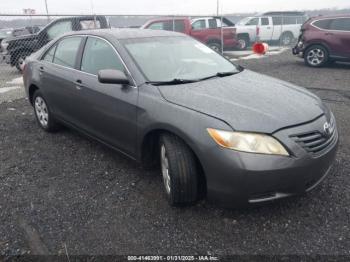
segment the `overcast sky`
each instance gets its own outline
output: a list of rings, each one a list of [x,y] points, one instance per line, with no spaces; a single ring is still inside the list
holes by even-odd
[[[190,14],[196,15],[211,14],[216,13],[216,0],[47,0],[48,4],[49,13],[62,13],[74,14],[91,13],[92,7],[95,13],[120,14]],[[222,12],[227,13],[254,12],[285,10],[317,9],[328,8],[339,8],[350,7],[350,0],[259,0],[220,0]],[[0,13],[22,13],[23,8],[32,8],[36,10],[36,13],[45,13],[45,0],[1,0],[0,9]]]

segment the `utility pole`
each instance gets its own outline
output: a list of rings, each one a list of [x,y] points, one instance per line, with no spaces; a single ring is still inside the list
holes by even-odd
[[[50,20],[48,8],[47,0],[45,0],[45,5],[47,17],[48,22],[50,22]]]
[[[217,0],[217,16],[219,16],[219,10],[220,4],[220,0]]]

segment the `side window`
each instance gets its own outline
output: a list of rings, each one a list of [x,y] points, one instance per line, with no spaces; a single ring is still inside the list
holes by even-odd
[[[121,61],[113,48],[105,41],[97,38],[89,37],[86,43],[82,60],[81,66],[81,70],[88,73],[92,74],[97,75],[100,70],[107,69],[114,69],[124,71],[124,67]]]
[[[54,55],[56,50],[57,45],[55,44],[54,46],[49,49],[49,51],[47,51],[43,58],[42,59],[42,60],[50,62],[53,62]]]
[[[293,17],[284,17],[283,20],[283,24],[286,25],[297,24],[297,18],[292,16]]]
[[[340,18],[333,20],[330,24],[330,29],[333,30],[346,31],[350,31],[350,18]]]
[[[259,18],[255,18],[251,19],[249,22],[248,21],[246,25],[256,25],[256,27],[259,23]]]
[[[64,66],[72,68],[74,68],[78,51],[81,41],[81,37],[68,37],[70,38],[66,38],[59,42],[58,46],[57,46],[54,58],[53,63]]]
[[[80,28],[83,30],[93,29],[97,29],[101,28],[101,25],[99,20],[81,20],[80,23]]]
[[[199,20],[197,21],[192,24],[192,28],[195,30],[205,29],[206,27],[206,21],[204,20]]]
[[[211,29],[215,29],[218,28],[217,22],[216,19],[210,19],[208,20],[209,24],[209,28]]]
[[[51,40],[67,32],[72,31],[72,22],[70,21],[61,21],[63,22],[58,22],[52,25],[47,31],[47,33],[49,40]]]
[[[185,32],[185,25],[184,21],[180,20],[176,20],[178,21],[175,21],[175,31],[178,32]]]
[[[282,25],[282,17],[272,17],[273,25],[275,26]]]
[[[152,24],[147,28],[151,29],[156,30],[166,30],[167,26],[166,27],[166,22],[156,22]]]
[[[261,18],[261,25],[264,26],[268,26],[269,24],[269,19],[267,18]]]
[[[330,27],[330,25],[333,20],[326,19],[324,20],[320,20],[313,23],[313,25],[319,28],[324,29],[329,29]]]

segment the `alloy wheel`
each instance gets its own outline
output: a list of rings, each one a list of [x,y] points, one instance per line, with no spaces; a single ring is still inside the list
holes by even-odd
[[[309,51],[307,55],[307,60],[309,64],[313,66],[317,66],[324,62],[324,58],[325,60],[325,55],[324,51],[318,48],[317,48]]]
[[[171,181],[169,171],[169,162],[164,144],[161,147],[161,168],[164,185],[166,190],[167,194],[170,194],[171,190]]]
[[[40,124],[45,128],[48,126],[49,117],[48,110],[47,106],[43,98],[39,96],[37,96],[35,100],[35,111]]]

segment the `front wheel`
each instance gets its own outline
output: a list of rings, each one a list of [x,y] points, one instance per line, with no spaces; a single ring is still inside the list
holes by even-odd
[[[41,128],[48,132],[54,132],[58,130],[59,129],[59,125],[55,119],[54,118],[49,108],[47,103],[40,90],[36,90],[33,96],[33,102],[34,112],[38,123]]]
[[[179,138],[177,136],[170,134],[163,134],[160,139],[159,149],[160,155],[161,171],[166,195],[170,205],[175,206],[194,203],[197,199],[198,195],[198,170],[196,160],[194,155],[190,148]]]
[[[293,34],[289,32],[284,32],[286,33],[283,33],[280,39],[280,43],[284,46],[290,46],[292,43],[294,38]]]
[[[305,64],[311,67],[321,67],[325,65],[328,61],[329,57],[327,49],[320,45],[315,45],[310,47],[305,51],[304,56],[304,58]]]

